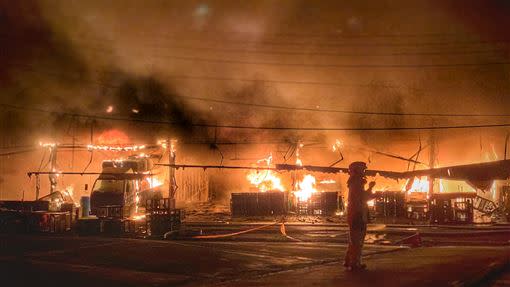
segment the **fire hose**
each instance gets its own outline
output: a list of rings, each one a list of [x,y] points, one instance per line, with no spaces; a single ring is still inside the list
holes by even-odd
[[[194,239],[209,239],[222,238],[229,237],[233,236],[247,233],[262,229],[273,226],[277,224],[277,222],[274,223],[265,225],[249,229],[237,232],[225,234],[209,235],[202,235],[191,237]]]
[[[278,222],[274,222],[274,223],[269,224],[241,231],[226,234],[206,235],[201,235],[191,237],[194,239],[213,239],[230,237],[234,236],[248,233],[263,229],[274,226],[278,224]],[[297,239],[288,235],[287,236],[285,225],[283,221],[281,224],[280,222],[280,228],[279,230],[282,235],[288,239],[294,241],[299,242],[303,241],[298,239]]]
[[[300,242],[302,242],[302,240],[292,237],[288,235],[287,235],[286,231],[285,224],[286,223],[282,222],[280,228],[280,233],[285,237],[293,241]]]

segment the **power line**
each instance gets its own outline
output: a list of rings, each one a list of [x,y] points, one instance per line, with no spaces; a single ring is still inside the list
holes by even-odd
[[[438,117],[505,117],[510,116],[510,114],[479,114],[457,113],[419,113],[385,112],[362,111],[358,111],[339,109],[326,109],[316,108],[294,107],[275,105],[262,104],[239,102],[217,99],[189,96],[184,96],[176,95],[175,97],[187,100],[201,101],[225,104],[271,109],[288,110],[297,111],[314,112],[337,113],[347,114],[364,115],[393,116],[415,116]],[[103,85],[100,83],[91,83],[95,85]],[[108,85],[111,87],[120,87],[115,85]],[[373,85],[370,87],[375,87],[378,85]],[[389,87],[384,85],[381,87]]]
[[[436,55],[440,56],[449,55],[468,55],[489,54],[504,53],[505,51],[501,49],[481,50],[471,50],[449,51],[417,51],[411,52],[407,51],[384,53],[353,53],[318,51],[309,51],[305,52],[299,51],[290,51],[274,50],[274,51],[255,49],[244,49],[232,48],[195,46],[163,45],[160,46],[154,46],[151,48],[160,49],[178,49],[210,51],[215,51],[232,53],[233,52],[237,53],[271,55],[290,55],[313,56],[324,56],[347,57],[380,57],[403,56],[432,56]]]
[[[274,109],[298,111],[313,112],[339,113],[346,114],[370,115],[393,116],[416,116],[439,117],[503,117],[510,116],[510,114],[476,114],[458,113],[454,114],[436,113],[409,113],[387,112],[358,111],[338,109],[307,108],[303,107],[293,107],[277,105],[272,105],[251,103],[239,102],[217,99],[189,96],[184,96],[176,95],[176,97],[186,100],[191,100],[209,102],[233,105],[246,106],[252,107]],[[100,83],[91,83],[94,85],[103,85]],[[120,87],[115,85],[108,85],[111,87]],[[378,86],[372,84],[372,88]],[[392,87],[383,85],[382,87]]]
[[[333,68],[356,69],[374,68],[378,69],[391,68],[391,69],[398,68],[439,68],[462,67],[482,66],[505,65],[510,64],[510,62],[491,62],[469,63],[447,63],[425,64],[382,64],[378,65],[370,64],[329,64],[293,63],[271,62],[250,61],[223,59],[215,59],[199,57],[176,56],[164,55],[152,55],[157,58],[169,58],[178,60],[193,61],[213,63],[238,64],[258,65],[269,66],[282,66],[297,67],[320,68]]]
[[[361,34],[347,34],[335,32],[324,33],[320,32],[306,33],[278,32],[274,33],[268,32],[264,32],[262,36],[277,37],[290,37],[303,38],[305,37],[316,38],[333,37],[341,39],[370,38],[401,38],[405,37],[414,38],[447,37],[459,36],[459,33],[430,32],[426,33],[399,33]],[[260,36],[260,33],[247,32],[239,31],[223,31],[217,30],[199,31],[187,30],[186,34],[192,33],[208,35],[215,34],[229,35],[233,34],[244,35],[256,36]]]
[[[281,50],[262,50],[257,48],[253,49],[239,48],[225,48],[222,46],[218,47],[204,46],[165,44],[166,45],[156,44],[150,44],[144,43],[144,45],[152,49],[161,49],[165,50],[174,49],[197,50],[206,51],[216,51],[220,52],[253,54],[272,55],[291,55],[314,56],[325,56],[348,57],[379,57],[402,56],[450,55],[469,55],[488,54],[503,53],[507,51],[500,49],[478,50],[451,50],[421,51],[404,51],[385,53],[361,53],[357,52],[355,53],[320,51],[309,51],[303,52],[301,48],[297,51]],[[96,50],[103,52],[113,53],[114,51],[103,46],[100,47],[88,45],[88,42],[82,42],[79,44],[83,45],[89,49]],[[104,39],[99,41],[103,43]]]
[[[343,83],[333,82],[311,81],[287,80],[256,79],[245,78],[231,77],[221,77],[205,76],[183,75],[171,75],[166,78],[175,78],[195,80],[223,81],[255,82],[262,82],[278,84],[295,85],[301,85],[324,86],[347,87],[372,88],[376,87],[383,88],[402,88],[402,86],[395,85],[381,84],[369,84]]]
[[[177,96],[177,97],[190,100],[202,101],[220,103],[225,104],[246,106],[262,108],[277,109],[299,111],[317,112],[338,113],[348,114],[371,115],[399,116],[423,116],[446,117],[506,117],[510,116],[510,114],[455,114],[433,113],[409,113],[387,112],[354,111],[350,110],[328,109],[315,108],[293,107],[273,105],[260,104],[250,103],[236,102],[224,100],[204,98],[199,97],[187,96]]]
[[[196,123],[187,125],[192,127],[215,128],[234,129],[257,130],[276,130],[299,131],[405,131],[428,130],[470,129],[483,128],[510,127],[510,123],[473,125],[460,125],[438,126],[408,127],[356,127],[352,128],[342,127],[295,127],[273,126],[255,126],[233,125],[207,124],[203,123]],[[138,119],[128,118],[112,117],[63,112],[52,111],[38,108],[33,108],[21,107],[8,104],[0,104],[0,106],[13,109],[45,113],[57,114],[65,116],[70,116],[93,119],[116,121],[136,122],[149,124],[178,125],[183,124],[178,122],[156,120]]]
[[[218,38],[212,39],[197,39],[194,41],[207,42],[232,43],[240,43],[244,45],[289,46],[296,46],[300,47],[304,46],[327,47],[401,47],[411,47],[434,46],[450,46],[461,45],[459,46],[472,45],[497,44],[506,44],[510,42],[510,40],[505,39],[489,40],[476,40],[454,41],[428,42],[400,43],[386,43],[388,42],[378,43],[369,42],[361,43],[324,43],[296,41],[288,42],[261,40],[260,41],[254,40],[240,39]],[[182,38],[171,35],[161,35],[160,37],[176,40],[183,41]]]
[[[210,38],[215,33],[198,33],[200,37],[206,37],[206,39],[195,36],[189,37],[191,33],[156,34],[150,35],[145,33],[136,35],[137,38],[152,39],[156,38],[163,39],[170,39],[178,41],[191,41],[229,43],[240,43],[246,45],[289,46],[304,46],[327,47],[409,47],[432,46],[474,45],[495,44],[508,44],[510,40],[506,39],[484,40],[475,38],[456,40],[425,42],[379,42],[384,38],[388,38],[392,40],[406,38],[429,38],[433,37],[437,38],[446,37],[448,34],[432,33],[428,34],[404,34],[354,35],[342,35],[334,34],[324,35],[310,34],[303,36],[295,36],[301,39],[306,37],[315,39],[311,41],[281,41],[267,40],[267,38],[280,38],[285,33],[280,33],[280,37],[274,37],[278,34],[273,34],[273,36],[266,37],[271,34],[264,33],[265,38],[261,40],[240,39],[239,37],[218,37],[218,35],[226,36],[226,34],[221,34],[216,33],[216,37]],[[359,43],[345,42],[342,40],[354,40],[356,39],[369,39],[373,42],[365,42]],[[115,41],[114,39],[102,38],[93,35],[94,39],[101,42],[110,41]],[[75,35],[74,39],[79,38],[90,38],[90,35],[84,33],[80,35]],[[4,33],[0,37],[13,39],[20,38]],[[229,32],[228,36],[234,34],[245,35],[250,33],[234,32]],[[321,38],[329,41],[316,41]],[[456,34],[449,34],[451,37]]]
[[[402,88],[403,86],[383,84],[364,84],[331,82],[313,81],[285,80],[257,79],[248,78],[230,77],[204,76],[191,75],[176,74],[165,76],[165,78],[174,79],[201,80],[212,81],[249,82],[254,83],[261,82],[277,84],[292,85],[326,86],[343,87],[375,88],[373,87],[382,88]],[[62,77],[62,75],[55,73],[50,73],[46,71],[37,71],[33,66],[25,64],[16,64],[16,66],[23,67],[25,71],[57,77]],[[98,85],[115,87],[119,87],[117,86],[98,82],[89,84]],[[80,81],[81,77],[74,77]],[[69,77],[69,74],[65,75]]]
[[[440,68],[463,67],[483,66],[506,65],[510,64],[510,62],[498,61],[490,62],[468,63],[444,63],[422,64],[340,64],[330,63],[326,64],[306,63],[293,63],[258,61],[237,60],[227,59],[216,59],[200,57],[181,56],[157,54],[150,55],[155,58],[180,60],[189,61],[195,61],[209,63],[238,64],[272,66],[304,67],[309,68],[331,68],[354,69],[364,69],[368,68],[373,69],[381,69],[388,68],[392,69],[405,68]],[[99,48],[94,49],[106,53],[114,53],[111,50],[107,51]]]

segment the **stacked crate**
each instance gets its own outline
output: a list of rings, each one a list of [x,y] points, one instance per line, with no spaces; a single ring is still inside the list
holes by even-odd
[[[146,202],[146,228],[148,236],[161,236],[170,231],[180,230],[181,225],[182,221],[184,218],[184,212],[179,209],[175,209],[175,200],[167,198],[162,199],[148,199]]]
[[[406,217],[405,193],[400,191],[382,191],[380,192],[376,192],[375,195],[374,205],[375,217],[383,218],[394,217]]]
[[[29,230],[32,231],[50,233],[62,233],[71,230],[71,214],[68,212],[50,212],[38,211],[30,213],[29,218]]]
[[[339,209],[339,203],[338,192],[334,191],[335,192],[317,192],[312,194],[310,198],[306,201],[301,201],[297,200],[296,205],[296,213],[303,215],[313,215],[330,216],[335,214]]]
[[[231,212],[233,217],[246,216],[265,216],[282,215],[287,213],[287,195],[285,192],[275,191],[271,191],[267,192],[237,193],[231,193]]]

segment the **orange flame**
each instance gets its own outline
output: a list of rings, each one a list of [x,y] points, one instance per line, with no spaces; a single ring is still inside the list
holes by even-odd
[[[273,190],[286,191],[281,182],[281,179],[270,170],[266,170],[261,172],[257,170],[251,170],[247,175],[247,179],[251,184],[259,189],[259,191],[264,192]],[[257,163],[265,162],[268,167],[270,166],[272,159],[272,153],[267,158],[263,159],[257,161]]]
[[[163,182],[157,178],[155,177],[149,177],[145,180],[149,183],[149,186],[151,189],[157,187],[162,186],[163,184]]]
[[[304,145],[301,143],[299,143],[297,148],[296,151],[296,165],[301,166],[303,166],[303,163],[301,159],[300,158],[300,147],[301,149]]]
[[[336,139],[334,144],[332,145],[332,149],[334,152],[341,149],[343,146],[343,142],[341,141],[342,140]]]
[[[306,174],[302,181],[297,184],[299,189],[299,190],[295,191],[294,194],[299,201],[306,201],[310,199],[313,193],[317,192],[316,185],[316,181],[315,177],[309,174]]]
[[[427,177],[425,176],[424,176],[420,178],[414,178],[413,181],[412,185],[408,191],[408,193],[415,192],[429,192],[429,181]],[[408,184],[409,180],[408,179],[403,189],[405,190]]]

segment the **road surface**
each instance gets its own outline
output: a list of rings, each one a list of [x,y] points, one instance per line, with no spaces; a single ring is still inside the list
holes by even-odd
[[[366,286],[470,286],[476,286],[494,279],[493,270],[500,270],[508,263],[510,251],[509,246],[443,246],[412,248],[396,246],[367,245],[364,251],[364,258],[370,269],[362,273],[351,273],[344,271],[341,263],[346,247],[344,243],[312,242],[228,241],[193,240],[181,241],[148,240],[117,238],[35,235],[0,235],[0,275],[5,286],[193,286]]]

